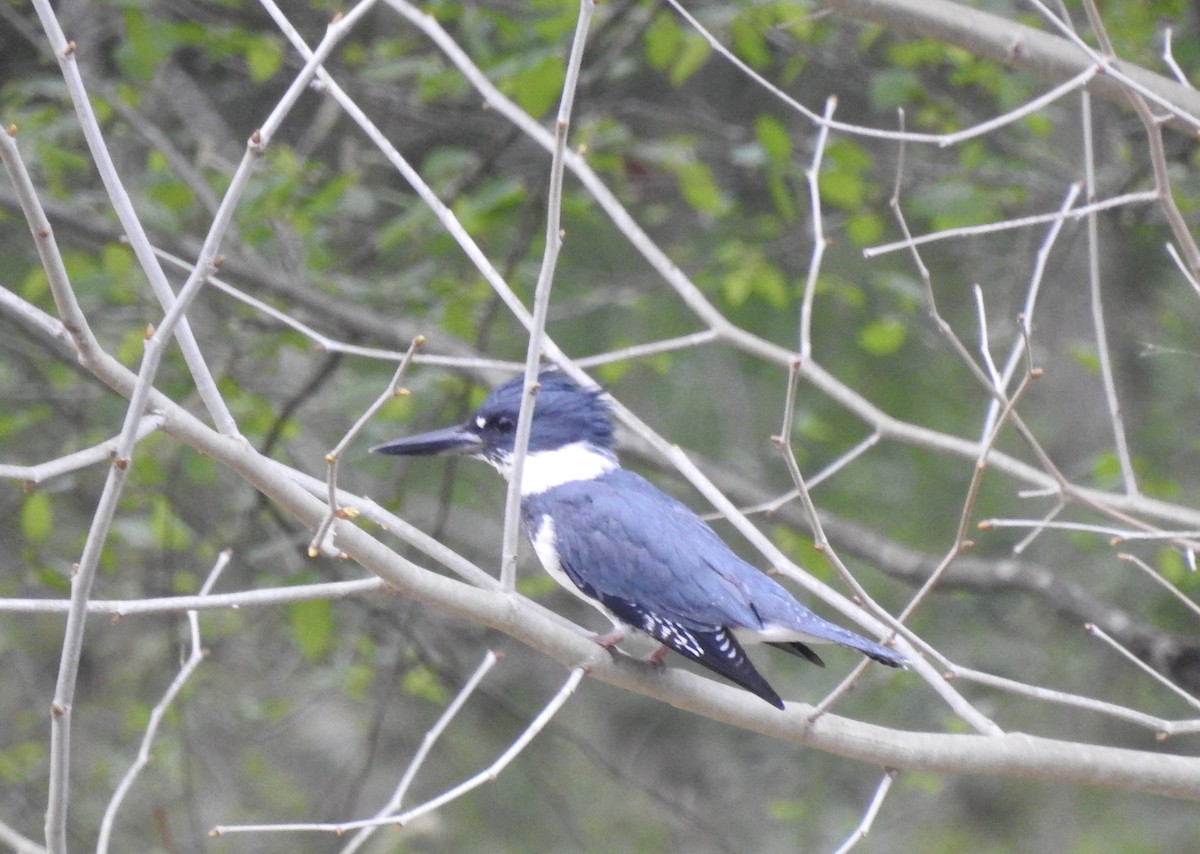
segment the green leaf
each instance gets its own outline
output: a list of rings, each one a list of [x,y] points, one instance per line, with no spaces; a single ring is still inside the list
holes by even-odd
[[[768,189],[773,202],[780,215],[788,222],[794,222],[798,216],[791,187],[778,170],[774,170],[774,174],[768,175]]]
[[[45,295],[49,292],[49,284],[47,275],[43,267],[39,264],[30,268],[22,280],[19,286],[20,295],[26,300],[35,304]]]
[[[845,140],[831,142],[826,151],[825,163],[819,176],[819,185],[822,199],[827,203],[844,210],[855,210],[864,204],[873,185],[866,180],[866,176],[873,163],[871,155],[858,144]]]
[[[769,63],[771,56],[759,21],[738,16],[730,24],[730,34],[732,38],[734,52],[749,65],[755,68],[762,68]]]
[[[1185,562],[1183,557],[1177,549],[1166,547],[1159,549],[1157,553],[1157,568],[1165,579],[1177,587],[1189,582],[1195,577]]]
[[[140,733],[147,727],[151,713],[151,709],[147,705],[136,702],[125,708],[124,713],[124,724],[125,730],[129,733]]]
[[[170,211],[181,213],[193,207],[194,203],[194,195],[190,187],[182,181],[176,180],[161,181],[148,187],[148,196]]]
[[[858,342],[865,351],[874,356],[887,356],[896,353],[904,343],[906,336],[906,328],[900,321],[894,318],[879,318],[868,323],[859,333]]]
[[[134,265],[134,255],[129,247],[115,242],[106,243],[101,252],[101,267],[106,276],[112,278],[131,276]]]
[[[35,491],[26,496],[20,512],[20,527],[26,539],[32,543],[44,541],[54,529],[54,515],[52,506],[49,496],[42,492]]]
[[[721,260],[729,264],[729,268],[722,282],[722,295],[729,304],[735,307],[741,306],[752,296],[757,296],[773,307],[781,309],[788,305],[789,298],[786,280],[779,268],[765,257],[759,249],[739,242],[730,244],[718,253]]]
[[[894,69],[886,69],[874,72],[871,76],[869,95],[871,105],[875,110],[892,111],[899,107],[911,105],[914,100],[924,100],[925,94],[919,78],[913,71]]]
[[[815,577],[825,580],[832,579],[834,570],[827,556],[817,550],[811,538],[805,533],[783,526],[774,526],[771,531],[771,537],[788,556],[805,567],[806,571]]]
[[[540,572],[524,575],[517,580],[517,591],[522,595],[534,599],[553,593],[559,586],[547,573]]]
[[[172,575],[171,582],[171,590],[174,595],[191,595],[197,593],[200,587],[199,581],[194,573],[190,571],[185,570],[176,572]]]
[[[853,209],[858,207],[862,204],[865,194],[864,184],[858,176],[850,173],[839,171],[822,171],[819,178],[820,197],[827,203],[835,207],[843,209]]]
[[[1089,348],[1079,345],[1075,345],[1070,348],[1070,355],[1078,364],[1086,369],[1091,373],[1098,374],[1100,370],[1100,362],[1098,354]]]
[[[683,31],[673,16],[665,12],[659,12],[643,34],[647,59],[654,68],[665,69],[678,52],[683,39]]]
[[[770,159],[778,165],[786,165],[790,163],[792,152],[792,142],[785,126],[780,120],[770,114],[760,114],[755,121],[755,128],[758,141]]]
[[[669,72],[669,79],[676,87],[682,84],[704,65],[711,51],[709,44],[700,35],[693,33],[687,33],[684,39],[683,46]]]
[[[38,582],[50,590],[61,593],[67,593],[71,590],[70,581],[62,573],[53,569],[46,567],[39,567],[33,572]]]
[[[41,741],[23,741],[10,745],[0,752],[0,781],[10,784],[24,785],[36,775],[37,769],[45,760],[45,747]]]
[[[262,83],[274,76],[282,65],[284,53],[281,46],[275,38],[265,36],[250,41],[246,47],[245,54],[251,79],[254,83]]]
[[[404,676],[402,683],[404,691],[438,706],[444,705],[448,699],[448,692],[427,667],[419,666],[407,672]]]
[[[799,800],[782,800],[778,799],[767,802],[766,813],[772,819],[784,821],[799,821],[807,819],[810,815],[810,811],[805,801]]]
[[[901,788],[907,790],[911,790],[932,795],[940,795],[945,791],[947,783],[944,775],[921,771],[907,771],[902,776]]]
[[[156,22],[149,21],[141,10],[127,7],[124,12],[125,38],[116,54],[121,67],[131,76],[144,81],[150,81],[161,64],[173,51],[178,43],[171,26]]]
[[[955,179],[948,179],[916,187],[909,196],[914,211],[929,217],[931,229],[938,230],[990,222],[1003,216],[1002,203],[1005,199],[1004,194],[996,188],[988,188],[976,183]]]
[[[727,203],[708,165],[698,161],[690,161],[677,167],[676,175],[684,200],[695,209],[701,212],[714,215],[721,213],[725,208]]]
[[[848,237],[855,245],[860,247],[872,245],[880,240],[884,232],[884,224],[882,218],[874,212],[869,210],[864,210],[849,214],[845,221],[845,232]]]
[[[191,549],[191,530],[174,512],[169,499],[163,496],[156,496],[152,503],[150,519],[150,528],[154,543],[158,548],[180,551],[185,551]]]
[[[366,700],[367,696],[375,675],[375,668],[363,663],[356,663],[347,668],[344,674],[342,685],[342,690],[346,697],[357,702],[362,702]]]
[[[516,72],[506,79],[502,87],[503,91],[515,100],[527,113],[536,118],[543,116],[558,102],[565,73],[565,65],[562,57],[555,54],[546,56],[534,64]]]
[[[325,600],[313,600],[292,603],[288,607],[288,616],[290,625],[298,646],[303,656],[310,661],[315,661],[325,656],[331,647],[334,631],[333,611],[331,602]]]
[[[1123,470],[1119,459],[1115,453],[1110,451],[1099,454],[1093,465],[1093,476],[1097,483],[1105,488],[1115,488],[1120,485],[1123,479]]]

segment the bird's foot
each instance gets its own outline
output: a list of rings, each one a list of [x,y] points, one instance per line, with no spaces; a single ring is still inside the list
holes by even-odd
[[[606,650],[615,658],[619,655],[619,651],[617,647],[626,637],[627,633],[619,628],[616,628],[606,633],[595,636],[593,640],[596,644]]]
[[[665,667],[664,660],[665,656],[672,650],[665,644],[659,646],[656,650],[647,657],[646,661],[651,665],[657,669],[661,669]]]

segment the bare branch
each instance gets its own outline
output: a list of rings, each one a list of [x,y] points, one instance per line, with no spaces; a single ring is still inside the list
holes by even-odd
[[[1065,80],[1096,66],[1104,70],[1090,85],[1108,100],[1123,104],[1128,89],[1133,88],[1147,94],[1176,117],[1178,128],[1188,133],[1200,124],[1200,98],[1195,91],[1139,67],[1122,64],[1120,71],[1064,29],[1060,37],[951,0],[820,0],[820,5],[858,20],[881,24],[897,32],[964,48],[973,55],[1032,72],[1052,80]],[[1037,4],[1049,18],[1054,18],[1042,4]]]
[[[55,477],[112,459],[116,453],[119,437],[115,437],[104,442],[59,458],[30,466],[0,464],[0,478],[20,480],[30,485],[38,484]],[[142,417],[135,433],[134,441],[139,442],[162,425],[162,418],[154,413]]]
[[[187,613],[190,638],[190,654],[158,703],[151,711],[144,735],[136,759],[121,780],[107,806],[100,824],[100,831],[97,843],[97,854],[104,854],[108,849],[116,816],[128,792],[140,773],[150,761],[150,750],[167,709],[177,696],[187,681],[204,659],[205,653],[201,646],[198,613],[193,610]],[[229,562],[232,553],[227,550],[220,554],[199,592],[199,597],[203,598],[208,594]]]
[[[76,44],[67,40],[48,0],[35,0],[33,5],[59,64],[90,152],[122,227],[159,303],[165,310],[169,310],[176,298],[160,266],[155,259],[147,236],[108,150],[76,63]],[[180,316],[169,328],[172,333],[177,329],[180,348],[201,396],[212,417],[224,432],[236,434],[236,425],[219,392],[186,320]]]
[[[887,769],[882,777],[874,795],[868,806],[858,827],[835,852],[835,854],[846,854],[868,835],[875,819],[897,775],[895,769]]]
[[[808,185],[812,216],[813,246],[801,306],[799,321],[799,358],[805,361],[811,357],[811,330],[813,302],[822,259],[828,242],[824,232],[819,185],[820,168],[828,137],[829,121],[837,105],[836,98],[830,97],[826,102],[823,120],[818,133],[811,164],[804,174]]]
[[[399,385],[409,365],[416,350],[424,344],[424,336],[414,338],[385,390],[352,425],[333,449],[326,454],[328,499],[329,512],[317,527],[308,549],[309,557],[315,557],[319,554],[330,556],[340,556],[335,544],[325,540],[334,520],[344,509],[338,502],[338,491],[337,482],[339,461],[343,452],[357,437],[363,428],[385,404],[394,398],[409,393]]]
[[[427,802],[398,815],[389,815],[371,819],[341,823],[256,825],[227,825],[214,827],[210,835],[217,836],[235,833],[264,832],[297,832],[304,831],[329,832],[340,834],[353,830],[393,825],[402,826],[421,816],[437,809],[486,783],[495,781],[503,770],[522,752],[551,720],[574,691],[584,675],[584,669],[576,668],[570,674],[563,686],[515,741],[487,768],[465,781]]]
[[[432,748],[487,674],[498,660],[497,654],[489,649],[483,659],[435,724],[424,736],[419,749],[414,755],[387,804],[379,810],[374,818],[385,819],[394,815],[399,809],[408,790]],[[372,836],[378,825],[362,827],[357,834],[341,849],[341,854],[353,854]]]
[[[561,99],[555,127],[555,142],[552,154],[547,205],[547,218],[544,253],[535,291],[531,325],[524,369],[524,386],[514,441],[514,449],[506,499],[500,575],[501,589],[509,591],[515,590],[518,531],[524,462],[528,447],[536,401],[537,383],[553,278],[562,241],[561,216],[564,156],[571,116],[588,29],[594,9],[594,0],[580,0],[579,16],[565,74]]]

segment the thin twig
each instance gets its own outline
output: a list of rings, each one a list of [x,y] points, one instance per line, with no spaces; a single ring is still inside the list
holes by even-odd
[[[547,204],[547,220],[544,253],[535,291],[532,318],[524,370],[523,390],[514,442],[514,448],[506,498],[500,571],[501,589],[511,591],[515,589],[523,466],[529,443],[536,402],[537,382],[553,278],[562,241],[561,220],[564,156],[570,121],[588,29],[594,9],[594,0],[580,0],[579,16],[564,78],[563,91],[555,127],[555,144],[552,155]]]
[[[1012,553],[1015,555],[1021,555],[1028,547],[1041,533],[1047,529],[1047,525],[1043,524],[1035,527],[1012,547]],[[1060,497],[1053,507],[1045,514],[1043,518],[1046,523],[1052,522],[1066,507],[1066,503]]]
[[[944,147],[962,142],[985,134],[1016,121],[1039,110],[1070,93],[1085,86],[1098,72],[1097,68],[1089,67],[1045,93],[1000,116],[950,134],[933,134],[879,129],[833,121],[819,116],[756,72],[727,48],[689,12],[676,0],[667,1],[692,28],[703,37],[710,47],[766,91],[815,124],[859,137],[933,144]]]
[[[319,823],[223,825],[215,827],[210,831],[211,837],[236,833],[327,832],[342,834],[355,829],[385,826],[402,827],[417,818],[437,809],[486,783],[495,781],[500,774],[532,741],[558,712],[577,687],[585,673],[583,667],[572,670],[563,686],[515,741],[486,769],[429,801],[398,815],[340,823]]]
[[[1124,646],[1097,626],[1089,623],[1084,628],[1092,635],[1099,638],[1136,667],[1160,684],[1182,699],[1189,705],[1196,709],[1200,710],[1200,699],[1188,692],[1141,660]]]
[[[59,476],[112,459],[115,455],[119,437],[114,437],[103,442],[58,458],[30,466],[0,464],[0,479],[13,479],[22,481],[28,485],[35,485]],[[134,442],[139,442],[152,432],[161,428],[163,421],[161,414],[153,413],[142,417],[135,433]]]
[[[309,557],[315,557],[322,553],[328,556],[341,556],[335,544],[325,540],[334,521],[343,510],[338,501],[338,490],[337,483],[339,462],[343,452],[381,408],[397,396],[407,395],[409,391],[399,386],[416,350],[424,344],[425,336],[417,336],[411,342],[386,388],[345,433],[342,438],[325,457],[327,465],[327,478],[328,514],[317,527],[308,548]]]
[[[485,676],[499,659],[496,651],[488,650],[479,665],[462,687],[431,729],[427,731],[418,749],[410,761],[388,803],[379,810],[375,817],[381,819],[394,815],[398,811],[409,788],[433,747],[449,725],[465,705]],[[341,854],[354,854],[374,833],[377,827],[363,827],[341,850]]]
[[[1101,274],[1099,220],[1094,211],[1086,219],[1089,295],[1090,307],[1101,381],[1114,442],[1116,456],[1119,464],[1126,493],[1134,497],[1140,493],[1127,441],[1121,407],[1116,388],[1104,309]],[[1083,133],[1085,187],[1088,200],[1096,197],[1095,157],[1090,94],[1084,91],[1081,95],[1081,121]]]
[[[985,530],[995,528],[1019,528],[1050,529],[1093,533],[1108,538],[1113,545],[1129,541],[1163,541],[1184,547],[1200,548],[1200,542],[1196,542],[1196,538],[1200,537],[1200,530],[1194,529],[1173,530],[1141,529],[1133,530],[1095,523],[1088,523],[1042,519],[1000,518],[993,517],[979,521],[978,528]]]
[[[806,513],[813,532],[814,548],[828,560],[860,605],[887,623],[891,620],[890,615],[873,600],[837,555],[824,531],[816,508],[797,462],[792,444],[789,439],[793,431],[795,399],[799,381],[799,360],[797,360],[789,374],[784,404],[783,423],[780,435],[773,438],[780,451]]]
[[[1187,281],[1199,297],[1200,295],[1200,281],[1186,265],[1180,255],[1174,244],[1169,242],[1165,244],[1166,250]]]
[[[828,122],[837,106],[837,99],[831,96],[827,99],[822,122],[819,129],[810,166],[805,172],[809,193],[812,216],[813,245],[800,309],[798,350],[800,359],[806,360],[811,357],[812,346],[811,337],[812,312],[818,276],[824,254],[828,244],[824,231],[819,183],[821,165],[828,138],[829,127]]]
[[[993,360],[990,349],[985,300],[980,286],[977,282],[972,289],[976,305],[980,331],[979,336],[979,346],[980,354],[988,375],[997,388],[1001,388],[1001,379]]]
[[[1066,213],[1072,209],[1083,187],[1082,182],[1072,182],[1059,209],[1059,216],[1053,220],[1037,251],[1033,270],[1020,317],[1025,329],[1025,335],[1030,336],[1035,325],[1035,314],[1048,259],[1066,221]],[[1022,359],[1028,357],[1028,350],[1020,336],[1015,336],[999,381],[996,386],[1001,393],[1007,394],[1013,377]],[[989,403],[981,434],[986,435],[995,422],[1001,407],[1000,399],[994,398]]]
[[[190,654],[169,686],[158,704],[151,710],[143,738],[136,758],[116,788],[104,812],[100,826],[96,850],[98,854],[107,852],[117,813],[137,777],[150,761],[150,750],[167,709],[178,695],[187,681],[202,662],[206,654],[201,645],[198,612],[190,609],[187,613],[190,641]],[[206,597],[231,559],[232,551],[224,550],[220,554],[197,595],[201,598]]]
[[[950,228],[916,237],[909,236],[902,240],[869,247],[863,250],[863,256],[868,259],[942,240],[1000,233],[1006,231],[1059,221],[1064,215],[1061,209],[1054,212],[1011,218],[999,222]],[[1076,220],[1092,214],[1127,206],[1158,201],[1158,193],[1153,191],[1136,191],[1083,205],[1073,209],[1066,215],[1067,219]]]
[[[828,464],[814,475],[806,480],[807,488],[810,492],[856,460],[878,444],[880,437],[879,432],[874,432]],[[741,509],[746,516],[761,513],[771,515],[800,496],[801,492],[798,488],[793,488],[777,498]],[[704,514],[705,519],[718,518],[718,514]]]
[[[1165,590],[1178,602],[1195,615],[1200,617],[1200,605],[1194,601],[1164,577],[1161,573],[1154,569],[1142,559],[1129,553],[1118,553],[1118,559],[1129,562],[1141,570],[1159,586]]]
[[[1025,0],[1033,6],[1068,40],[1104,73],[1105,77],[1119,82],[1130,93],[1134,93],[1164,109],[1171,115],[1195,128],[1200,127],[1200,118],[1189,113],[1135,80],[1120,69],[1112,58],[1096,51],[1079,36],[1069,22],[1063,20],[1055,14],[1040,0]],[[1104,30],[1102,24],[1096,31],[1098,36],[1103,36]]]
[[[578,358],[574,360],[575,365],[584,370],[608,364],[636,359],[684,349],[692,349],[718,340],[719,336],[712,330],[706,330],[668,339],[628,346],[587,357]]]
[[[33,237],[60,318],[81,361],[87,365],[102,351],[77,300],[48,218],[15,141],[16,127],[0,130],[0,154]]]
[[[142,270],[146,275],[155,297],[165,312],[177,299],[163,271],[150,250],[150,242],[108,149],[76,62],[76,44],[67,40],[48,0],[34,0],[33,5],[59,65],[95,167],[107,192],[110,202]],[[217,387],[215,379],[207,365],[186,319],[182,319],[175,328],[180,349],[203,403],[220,430],[229,435],[237,435],[236,423]]]
[[[237,610],[249,607],[268,607],[295,602],[319,600],[334,600],[385,590],[385,583],[378,576],[355,580],[246,590],[232,593],[188,596],[150,597],[128,600],[112,600],[90,599],[87,606],[89,614],[110,616],[117,620],[132,616],[155,614],[175,614],[195,610]],[[66,613],[70,608],[70,599],[27,599],[5,598],[0,600],[0,613],[25,614],[53,614]]]
[[[229,184],[207,234],[193,272],[175,297],[162,297],[167,309],[157,328],[148,334],[136,382],[131,390],[117,448],[72,581],[72,607],[67,620],[51,712],[50,780],[46,824],[47,845],[57,851],[65,850],[70,756],[71,719],[89,597],[103,546],[106,541],[126,479],[138,426],[146,409],[156,375],[170,338],[180,329],[179,342],[187,355],[186,312],[210,273],[220,264],[218,249],[258,157],[272,135],[306,87],[321,59],[375,0],[366,0],[330,28],[316,55],[297,76],[259,131],[252,134],[243,158]],[[68,45],[47,0],[35,0],[35,7],[57,53],[70,89],[78,82],[78,97],[73,93],[82,124],[118,215],[126,204],[134,225],[126,225],[148,275],[152,268],[162,274],[110,161],[78,76],[73,45]],[[210,404],[210,412],[225,433],[237,433],[218,394],[219,407]],[[191,364],[194,378],[203,394],[207,370],[201,358],[198,364]]]
[[[833,854],[846,854],[867,836],[898,774],[897,769],[886,769],[876,790],[858,826]]]
[[[0,842],[11,848],[14,854],[47,854],[47,849],[21,834],[4,822],[0,820]]]
[[[1174,58],[1172,46],[1173,29],[1170,27],[1166,27],[1163,36],[1163,50],[1161,56],[1164,62],[1171,71],[1179,83],[1190,88],[1195,88],[1188,77],[1183,71]]]
[[[957,680],[969,681],[1021,697],[1099,714],[1146,728],[1165,737],[1200,732],[1200,719],[1192,719],[1173,721],[1125,707],[1092,698],[1035,685],[1003,677],[955,664],[949,664],[947,673]]]
[[[929,595],[959,555],[974,545],[968,537],[970,521],[986,467],[987,452],[998,438],[1001,431],[1031,383],[1039,374],[1035,371],[1028,371],[998,418],[989,436],[985,439],[981,453],[972,471],[954,539],[944,558],[912,597],[909,602],[897,617],[898,621],[905,622]]]

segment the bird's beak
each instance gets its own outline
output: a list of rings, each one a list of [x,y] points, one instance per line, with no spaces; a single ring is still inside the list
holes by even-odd
[[[401,438],[381,444],[370,449],[371,453],[380,453],[394,455],[467,455],[479,452],[483,446],[483,441],[479,436],[461,425]]]

